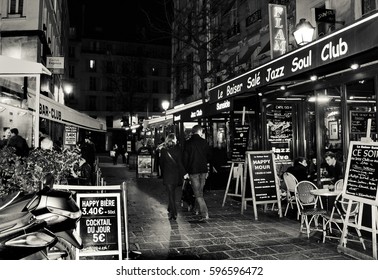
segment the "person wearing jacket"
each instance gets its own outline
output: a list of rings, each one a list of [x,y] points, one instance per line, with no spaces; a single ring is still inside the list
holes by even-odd
[[[196,202],[200,212],[201,216],[200,221],[204,221],[209,219],[208,209],[205,201],[203,195],[203,191],[206,181],[208,174],[208,164],[211,158],[211,151],[209,146],[204,138],[204,132],[203,127],[199,125],[195,125],[192,129],[192,136],[187,140],[185,144],[184,155],[184,164],[186,171],[189,175],[194,194],[196,198]]]
[[[176,194],[175,194],[177,186],[181,183],[183,178],[186,174],[185,169],[182,162],[182,155],[180,147],[177,144],[177,139],[174,133],[170,133],[166,138],[163,146],[161,150],[161,154],[160,163],[162,174],[163,183],[166,187],[168,195],[168,214],[169,220],[176,220],[177,216],[176,198]]]

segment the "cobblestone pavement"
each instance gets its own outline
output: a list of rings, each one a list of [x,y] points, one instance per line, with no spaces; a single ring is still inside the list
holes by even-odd
[[[221,259],[285,260],[343,260],[362,259],[361,255],[349,254],[338,252],[336,241],[327,240],[323,244],[321,240],[321,232],[313,232],[309,238],[304,234],[299,233],[299,223],[294,212],[290,210],[287,217],[279,218],[277,212],[269,210],[265,212],[259,208],[258,213],[259,220],[255,221],[252,205],[248,205],[246,210],[241,215],[241,203],[233,198],[228,197],[223,208],[222,204],[225,190],[213,190],[205,192],[205,199],[208,205],[210,218],[207,222],[199,222],[197,216],[180,205],[181,189],[177,187],[178,212],[179,210],[177,221],[169,221],[167,215],[167,200],[165,190],[161,180],[157,178],[136,178],[136,170],[131,170],[124,164],[113,165],[108,156],[100,156],[100,166],[106,185],[120,184],[125,181],[128,188],[129,240],[130,250],[141,252],[139,259],[156,259],[160,260],[169,259],[210,259],[214,260]],[[371,249],[367,248],[366,254],[371,254]]]

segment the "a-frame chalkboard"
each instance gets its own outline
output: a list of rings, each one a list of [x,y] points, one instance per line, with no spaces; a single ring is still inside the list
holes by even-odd
[[[268,204],[277,203],[278,207],[278,211],[279,217],[282,217],[282,212],[278,176],[277,178],[274,156],[274,151],[246,151],[246,161],[251,188],[255,220],[258,220],[257,207],[258,204]],[[246,178],[243,182],[247,182]],[[242,199],[243,201],[246,199]]]
[[[377,260],[377,244],[376,240],[377,236],[377,217],[378,197],[377,193],[378,187],[378,143],[374,142],[362,142],[352,141],[350,143],[342,193],[344,198],[349,199],[347,211],[343,227],[343,231],[340,242],[339,249],[345,250],[346,244],[346,238],[348,227],[356,227],[360,229],[372,232],[373,258]],[[349,222],[349,217],[351,209],[351,205],[353,201],[360,202],[360,214],[359,223]],[[364,204],[371,205],[371,227],[366,227],[361,224],[362,214]]]

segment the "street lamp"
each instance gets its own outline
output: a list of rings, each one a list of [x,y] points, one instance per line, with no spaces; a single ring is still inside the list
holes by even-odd
[[[168,107],[169,109],[170,103],[170,102],[166,100],[163,100],[161,104],[163,109],[164,109],[165,113],[165,117],[166,119],[167,111]]]
[[[293,34],[297,44],[301,46],[306,44],[312,41],[315,29],[311,24],[310,22],[303,18],[302,18],[296,26],[294,31]]]

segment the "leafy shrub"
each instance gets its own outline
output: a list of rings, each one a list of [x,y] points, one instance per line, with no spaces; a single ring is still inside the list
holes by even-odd
[[[77,150],[66,149],[62,151],[37,149],[31,151],[28,157],[22,158],[15,155],[13,148],[3,148],[0,152],[0,174],[1,178],[0,183],[0,197],[19,190],[28,193],[40,190],[45,176],[50,173],[54,176],[54,183],[58,184],[67,179],[74,165],[78,163],[81,157]]]

